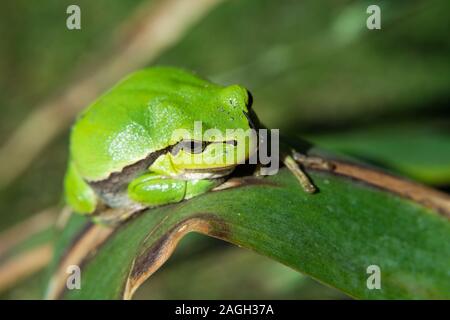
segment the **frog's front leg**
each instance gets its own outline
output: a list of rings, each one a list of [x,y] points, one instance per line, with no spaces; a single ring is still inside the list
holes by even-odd
[[[181,201],[185,199],[189,199],[210,190],[223,182],[221,179],[210,179],[184,180],[152,173],[148,173],[141,176],[130,182],[127,189],[128,197],[132,202],[126,206],[113,208],[107,207],[99,207],[93,217],[94,221],[102,224],[113,225],[127,219],[135,213],[144,209]]]
[[[218,179],[213,179],[209,180],[205,179],[193,180],[184,180],[171,177],[162,176],[154,173],[148,173],[137,178],[130,183],[128,187],[128,196],[134,201],[149,207],[151,207],[179,202],[184,199],[188,199],[208,191],[222,182]]]

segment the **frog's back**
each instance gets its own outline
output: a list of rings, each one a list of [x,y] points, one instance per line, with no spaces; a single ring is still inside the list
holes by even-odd
[[[189,72],[180,69],[165,67],[157,67],[136,72],[127,77],[89,106],[79,117],[71,132],[71,157],[80,174],[88,180],[95,181],[107,178],[111,172],[119,172],[125,167],[143,159],[153,152],[164,149],[175,142],[171,140],[173,130],[180,128],[189,129],[193,128],[193,119],[200,120],[208,127],[220,127],[223,122],[218,122],[218,117],[213,110],[217,108],[217,98],[222,87],[213,84]],[[233,119],[231,116],[227,126],[233,128]]]

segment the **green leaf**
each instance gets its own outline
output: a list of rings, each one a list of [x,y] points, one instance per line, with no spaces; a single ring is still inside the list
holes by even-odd
[[[147,210],[115,229],[84,223],[85,218],[77,215],[72,216],[63,234],[63,245],[59,246],[53,267],[54,274],[47,295],[52,298],[79,299],[113,299],[130,298],[136,288],[166,261],[180,239],[188,232],[195,231],[219,238],[269,257],[357,298],[375,299],[396,298],[450,298],[450,276],[448,269],[450,262],[450,224],[448,218],[449,201],[447,196],[413,184],[408,192],[421,191],[419,197],[395,191],[398,186],[375,187],[359,179],[346,177],[344,164],[333,172],[308,171],[321,192],[313,195],[306,194],[289,171],[282,169],[276,176],[240,179],[237,185],[227,189],[211,192],[181,203]],[[65,288],[66,276],[65,267],[70,264],[81,265],[81,290],[69,290]],[[375,264],[381,268],[381,290],[369,290],[366,285],[369,275],[366,268]],[[391,184],[395,178],[362,169],[379,186],[379,181],[369,174],[378,174]]]

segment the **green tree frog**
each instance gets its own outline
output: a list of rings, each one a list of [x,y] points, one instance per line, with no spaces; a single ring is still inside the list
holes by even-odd
[[[66,202],[77,213],[92,215],[99,222],[117,222],[142,209],[181,201],[204,193],[219,185],[232,170],[251,155],[251,150],[238,153],[236,142],[243,137],[238,136],[207,140],[198,139],[194,128],[195,121],[202,121],[202,134],[209,129],[224,131],[231,129],[247,130],[253,127],[249,114],[250,101],[248,90],[238,85],[220,86],[203,79],[188,71],[170,67],[155,67],[133,73],[120,82],[81,113],[72,128],[70,138],[70,156],[64,184]],[[180,129],[184,132],[184,136],[174,136],[173,132]]]

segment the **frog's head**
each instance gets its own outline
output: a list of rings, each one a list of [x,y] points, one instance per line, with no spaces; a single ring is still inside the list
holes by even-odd
[[[182,139],[172,147],[170,154],[172,163],[176,172],[180,172],[186,176],[192,176],[204,178],[209,177],[218,177],[228,174],[237,165],[245,162],[256,150],[257,139],[254,122],[249,114],[252,99],[248,91],[239,85],[234,85],[223,88],[223,87],[214,92],[215,98],[209,99],[210,103],[204,106],[202,116],[195,124],[191,132],[181,130]]]

